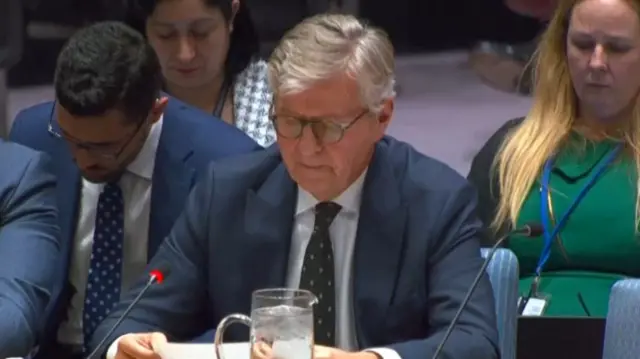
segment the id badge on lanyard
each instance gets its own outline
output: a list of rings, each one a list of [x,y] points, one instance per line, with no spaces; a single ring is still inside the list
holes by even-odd
[[[535,271],[535,275],[528,295],[524,298],[520,298],[518,305],[519,311],[521,315],[539,316],[543,314],[548,304],[550,297],[539,292],[539,286],[543,269],[550,256],[554,240],[565,226],[568,219],[575,210],[578,205],[584,198],[588,192],[595,184],[599,178],[616,158],[623,145],[617,145],[599,161],[593,170],[587,181],[570,204],[565,213],[560,216],[554,228],[552,225],[549,210],[549,204],[550,191],[549,187],[551,174],[554,162],[553,158],[546,161],[543,170],[541,183],[540,200],[540,208],[541,220],[544,231],[543,232],[544,244]]]

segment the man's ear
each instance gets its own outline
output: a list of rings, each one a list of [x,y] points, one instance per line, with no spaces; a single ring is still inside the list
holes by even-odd
[[[151,123],[156,123],[162,116],[168,104],[169,98],[165,96],[158,98],[154,103],[151,110],[150,115],[150,119]]]
[[[231,7],[231,17],[229,21],[229,28],[230,32],[233,32],[234,28],[235,18],[239,10],[240,6],[240,0],[232,0]]]

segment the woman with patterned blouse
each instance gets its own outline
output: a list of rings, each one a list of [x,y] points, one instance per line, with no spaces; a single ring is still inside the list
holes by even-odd
[[[269,112],[272,94],[268,83],[266,63],[258,58],[259,43],[255,29],[246,5],[240,0],[130,0],[131,5],[126,22],[146,36],[160,59],[165,80],[165,90],[174,97],[210,113],[239,128],[261,145],[266,147],[275,141],[275,131],[269,118]]]

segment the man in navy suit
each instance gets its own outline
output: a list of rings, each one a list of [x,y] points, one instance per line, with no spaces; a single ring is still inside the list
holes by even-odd
[[[23,357],[30,353],[41,329],[43,317],[55,285],[59,280],[54,269],[59,265],[60,249],[60,239],[57,215],[55,187],[56,182],[47,156],[20,145],[0,140],[0,313],[0,358]]]
[[[271,114],[278,136],[278,146],[234,161],[212,165],[192,194],[180,218],[150,264],[151,268],[166,265],[172,270],[162,283],[151,287],[108,340],[107,356],[119,359],[157,359],[164,341],[184,341],[217,323],[228,314],[250,312],[252,291],[265,288],[287,287],[311,290],[320,300],[314,308],[315,344],[322,345],[315,358],[350,359],[418,359],[431,358],[482,265],[479,238],[481,224],[475,214],[476,194],[464,178],[442,163],[421,154],[407,144],[384,135],[393,113],[394,57],[392,45],[383,31],[366,26],[350,15],[320,15],[304,21],[285,36],[270,59],[269,70],[275,98]],[[490,282],[485,274],[445,346],[442,359],[498,359],[494,301]],[[96,330],[90,344],[94,350],[143,287],[142,280]],[[235,326],[228,329],[226,339],[232,341],[248,340],[246,332]],[[268,350],[258,353],[269,357]]]
[[[170,230],[199,174],[210,161],[257,150],[261,148],[237,128],[161,94],[161,69],[157,57],[142,35],[120,23],[105,22],[96,24],[80,31],[73,36],[59,55],[55,77],[56,102],[38,105],[21,112],[15,121],[11,133],[11,139],[49,154],[53,158],[59,182],[58,195],[63,246],[64,266],[57,270],[64,271],[68,283],[61,283],[56,307],[51,309],[51,317],[40,348],[41,357],[62,358],[81,357],[87,339],[97,325],[141,273]]]

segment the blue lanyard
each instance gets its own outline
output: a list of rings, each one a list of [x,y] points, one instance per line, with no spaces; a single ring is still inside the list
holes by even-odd
[[[535,273],[538,280],[546,263],[550,257],[551,249],[554,240],[565,225],[570,215],[592,187],[593,187],[598,179],[615,159],[623,146],[618,145],[601,159],[594,169],[588,180],[578,193],[566,211],[556,223],[556,226],[552,228],[549,211],[549,187],[551,172],[552,172],[554,159],[552,158],[546,161],[543,171],[540,195],[541,195],[541,218],[543,229],[544,246],[538,261]]]

